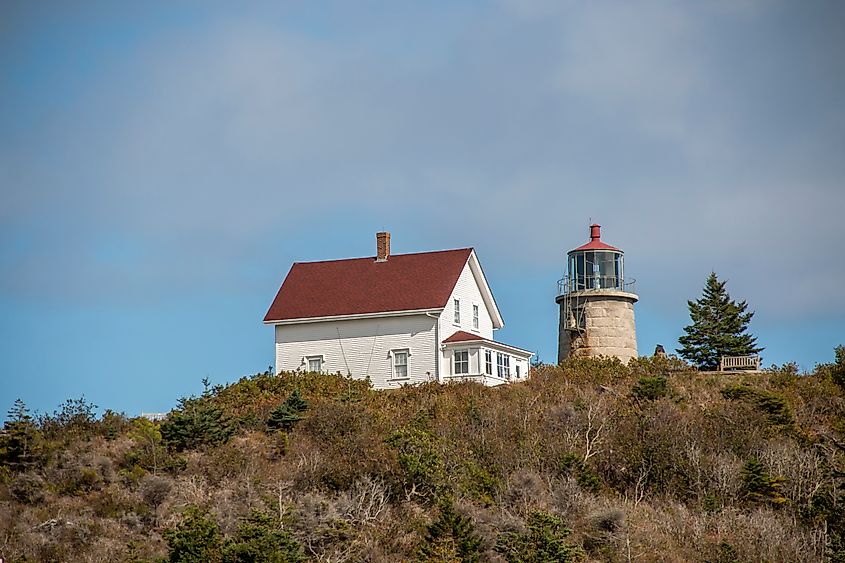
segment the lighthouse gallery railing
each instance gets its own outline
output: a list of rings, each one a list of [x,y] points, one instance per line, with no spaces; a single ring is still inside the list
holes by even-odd
[[[613,290],[636,294],[636,280],[632,278],[624,279],[618,276],[566,276],[557,282],[557,295],[567,295],[572,293],[599,290]]]

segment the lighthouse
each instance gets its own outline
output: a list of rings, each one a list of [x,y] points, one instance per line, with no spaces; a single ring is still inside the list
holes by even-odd
[[[558,362],[572,356],[601,356],[616,357],[625,362],[637,356],[634,304],[638,299],[635,290],[634,280],[625,277],[623,251],[601,241],[601,226],[593,223],[590,227],[590,241],[567,253],[567,271],[565,277],[559,280],[556,301],[560,309]]]

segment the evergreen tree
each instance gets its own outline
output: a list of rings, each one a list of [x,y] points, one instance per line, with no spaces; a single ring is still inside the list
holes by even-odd
[[[299,563],[306,560],[302,548],[295,538],[287,531],[281,528],[280,523],[276,517],[254,510],[248,517],[241,521],[234,536],[225,542],[223,550],[223,563]]]
[[[777,506],[787,502],[787,499],[782,495],[781,490],[785,480],[781,477],[772,477],[768,473],[760,460],[756,458],[751,458],[744,466],[742,472],[743,487],[748,499],[759,502],[769,502]]]
[[[718,365],[720,356],[737,356],[755,354],[764,349],[756,346],[756,338],[746,332],[754,312],[746,312],[747,303],[733,301],[726,290],[724,281],[720,282],[715,273],[711,273],[705,285],[702,298],[688,303],[692,324],[684,328],[686,334],[678,339],[682,347],[677,350],[682,357],[703,369],[715,369]]]
[[[551,514],[543,512],[534,512],[528,516],[525,533],[507,532],[499,534],[495,549],[499,553],[510,563],[541,563],[558,562],[562,563],[579,560],[584,553],[579,547],[570,545],[566,541],[570,533],[560,518]]]
[[[834,382],[844,390],[845,390],[845,346],[840,345],[835,348],[835,363],[828,366],[831,377]]]
[[[297,422],[303,418],[303,414],[309,406],[307,401],[303,399],[298,389],[295,389],[285,401],[271,413],[267,423],[268,427],[272,430],[279,430],[290,431]]]
[[[8,413],[8,419],[4,425],[4,431],[0,437],[0,465],[4,465],[13,470],[24,470],[34,465],[37,461],[41,444],[41,435],[34,423],[25,404],[21,399],[17,399]]]
[[[222,410],[214,404],[210,397],[205,396],[198,398],[180,398],[180,406],[169,414],[167,419],[160,426],[160,433],[165,444],[178,451],[189,449],[195,449],[204,446],[215,446],[226,442],[234,432],[234,428],[231,423],[223,414]]]
[[[219,563],[222,559],[222,538],[219,527],[207,512],[195,506],[188,506],[185,519],[174,529],[165,530],[163,536],[170,550],[169,559],[170,563]]]
[[[475,535],[474,528],[470,519],[461,515],[455,511],[452,502],[448,500],[442,503],[439,518],[429,526],[425,542],[420,550],[421,559],[425,561],[456,561],[474,563],[480,560],[480,548],[481,540]]]

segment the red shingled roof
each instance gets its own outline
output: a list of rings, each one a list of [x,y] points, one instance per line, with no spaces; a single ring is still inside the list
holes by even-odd
[[[489,346],[499,346],[523,352],[530,357],[533,353],[526,350],[490,339],[485,338],[477,334],[459,330],[444,340],[443,339],[443,344],[467,342],[485,342]]]
[[[444,251],[391,255],[386,261],[377,262],[374,257],[316,262],[294,263],[264,318],[266,322],[296,319],[439,308],[444,307],[471,253],[471,248]]]
[[[462,342],[467,341],[486,340],[486,339],[477,334],[470,333],[465,331],[457,331],[449,337],[443,341],[443,343]]]

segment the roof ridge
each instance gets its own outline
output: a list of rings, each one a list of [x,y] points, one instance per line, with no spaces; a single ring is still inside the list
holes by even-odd
[[[445,249],[441,250],[413,252],[397,254],[391,254],[389,258],[394,257],[399,257],[419,255],[443,253],[450,252],[473,251],[475,247],[462,247],[464,248]],[[359,260],[375,260],[377,256],[365,256],[361,257],[357,257],[334,259],[307,261],[302,262],[298,261],[293,262],[293,264],[320,264],[336,262],[341,262]]]

